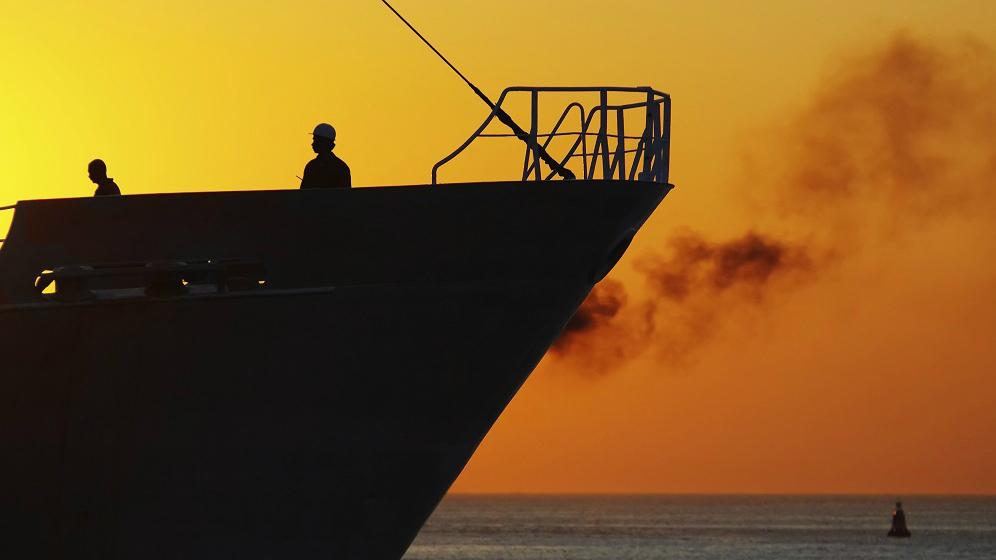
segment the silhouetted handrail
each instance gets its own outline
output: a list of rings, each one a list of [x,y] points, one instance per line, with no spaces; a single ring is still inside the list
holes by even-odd
[[[535,136],[527,133],[500,107],[500,101],[497,105],[475,85],[458,69],[386,0],[381,0],[407,27],[471,88],[474,93],[492,109],[492,114],[512,130],[516,137],[526,143],[528,148],[534,151],[537,157],[541,159],[554,169],[564,179],[571,180],[575,178],[574,174],[553,159],[536,141]]]
[[[568,115],[573,108],[577,108],[579,113],[579,119],[581,128],[583,128],[585,119],[583,106],[579,103],[571,102],[564,110],[557,122],[548,134],[533,134],[534,138],[545,137],[546,139],[541,148],[546,151],[553,139],[559,134],[558,131]],[[527,180],[528,172],[535,170],[539,174],[539,159],[533,158],[533,162],[530,165],[529,158],[530,151],[527,151],[524,164],[523,177],[523,181]],[[559,162],[559,167],[564,167],[567,162],[567,158]],[[557,172],[555,168],[545,180],[549,180]],[[587,172],[587,161],[583,160],[585,168],[585,175]],[[585,136],[583,135],[579,138],[583,140]],[[566,135],[573,133],[563,133]]]
[[[12,205],[0,206],[0,211],[12,210],[16,208],[17,204]],[[0,238],[0,244],[4,243],[5,242],[5,238]]]
[[[619,180],[635,180],[667,183],[669,170],[670,124],[670,96],[650,87],[614,87],[608,86],[552,87],[513,86],[504,89],[485,120],[462,144],[432,167],[432,184],[438,184],[438,170],[461,153],[478,138],[504,138],[515,136],[522,139],[520,134],[483,133],[495,118],[505,113],[502,106],[510,93],[529,93],[531,116],[526,151],[524,155],[522,180],[548,181],[571,161],[581,157],[584,179]],[[548,132],[538,131],[538,98],[541,93],[599,93],[599,103],[586,112],[581,102],[573,101],[566,106],[553,128]],[[576,136],[574,143],[563,157],[552,166],[548,149],[553,139],[559,136]],[[626,111],[644,110],[645,119],[644,129],[639,136],[625,134]],[[580,111],[579,130],[569,132],[560,130],[570,112],[574,107]],[[647,99],[637,102],[609,104],[609,94],[643,94]],[[544,176],[540,173],[539,160],[547,164],[552,171]],[[595,137],[594,151],[588,152],[587,139],[590,135]],[[610,113],[615,115],[614,131],[610,134]],[[635,148],[627,148],[626,143],[630,140],[638,141]],[[626,159],[628,154],[636,154],[631,160]],[[579,146],[583,148],[580,155],[576,153]],[[546,139],[540,144],[539,138]]]
[[[552,136],[576,136],[580,135],[589,136],[597,136],[598,132],[588,132],[582,133],[575,131],[570,131],[566,132],[546,133],[536,133],[537,138],[544,138]],[[480,138],[515,138],[516,136],[511,133],[483,133],[477,136]],[[643,136],[626,135],[624,138],[634,140],[642,140]]]

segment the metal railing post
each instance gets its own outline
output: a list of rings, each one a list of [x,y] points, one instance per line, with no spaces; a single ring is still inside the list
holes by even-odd
[[[610,179],[610,172],[608,154],[607,129],[607,116],[608,94],[607,90],[603,89],[600,92],[600,104],[599,108],[600,118],[600,126],[598,139],[598,143],[601,148],[603,180]]]
[[[536,155],[535,151],[528,142],[525,147],[521,181],[528,181],[531,165],[535,164],[538,169],[539,163],[535,156]],[[530,126],[530,137],[535,142],[537,133],[535,117]],[[533,90],[532,97],[532,103],[535,107],[535,99],[537,92]]]
[[[661,159],[661,174],[659,182],[667,184],[669,181],[669,165],[670,143],[671,115],[671,100],[669,95],[665,95],[663,101],[663,122],[661,142],[661,146],[659,156]]]
[[[616,109],[617,117],[617,140],[616,157],[618,162],[617,167],[618,177],[621,181],[626,179],[626,141],[624,129],[625,125],[624,109]]]
[[[587,124],[585,118],[585,112],[583,107],[580,112],[579,134],[581,135],[582,156],[583,176],[586,180],[588,177],[587,142]]]
[[[654,147],[656,146],[656,120],[654,114],[656,106],[653,91],[647,91],[646,121],[644,135],[644,147],[641,178],[645,180],[649,180]]]

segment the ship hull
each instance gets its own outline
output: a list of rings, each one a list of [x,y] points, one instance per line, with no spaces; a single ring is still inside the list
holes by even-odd
[[[149,217],[126,244],[100,244],[124,211],[89,201],[58,201],[19,211],[0,259],[7,303],[1,307],[0,440],[5,458],[0,469],[1,549],[23,558],[144,559],[399,558],[494,422],[581,302],[667,191],[657,185],[580,182],[552,193],[537,185],[470,185],[422,192],[436,201],[426,205],[403,189],[363,189],[310,197],[311,205],[301,205],[302,193],[238,193],[294,232],[283,249],[235,223],[246,216],[222,219],[205,195],[179,195],[137,202],[131,210]],[[23,289],[24,280],[47,266],[130,259],[178,259],[192,253],[257,258],[267,263],[267,287],[249,292],[54,302]],[[59,245],[40,242],[54,235],[39,222],[62,228],[52,216],[71,214],[93,235]],[[212,213],[214,229],[195,218],[198,211]],[[185,224],[187,229],[162,231],[169,219]]]

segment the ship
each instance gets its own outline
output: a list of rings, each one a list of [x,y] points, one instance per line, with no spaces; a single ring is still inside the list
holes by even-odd
[[[491,427],[597,282],[606,276],[669,190],[670,97],[650,87],[519,87],[506,88],[477,131],[433,168],[429,184],[370,188],[179,193],[21,201],[4,209],[13,213],[0,258],[0,557],[21,559],[184,560],[311,558],[399,560]],[[472,143],[496,136],[525,142],[521,179],[501,182],[441,182],[438,171]],[[530,125],[505,134],[487,134],[490,124],[511,120],[501,107],[516,94],[532,100]],[[540,96],[594,96],[590,104],[572,101],[547,133],[538,128]],[[550,143],[567,139],[558,157]],[[635,118],[643,130],[624,130]]]

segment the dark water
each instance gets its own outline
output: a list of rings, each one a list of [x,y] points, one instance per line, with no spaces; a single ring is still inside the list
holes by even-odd
[[[406,560],[561,559],[594,560],[659,559],[953,559],[996,559],[996,497],[962,497],[908,496],[903,499],[912,539],[886,539],[894,497],[842,496],[447,496],[406,555]]]

